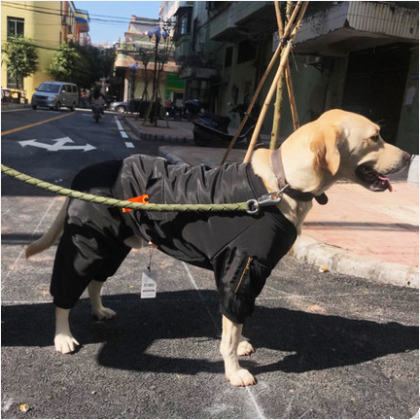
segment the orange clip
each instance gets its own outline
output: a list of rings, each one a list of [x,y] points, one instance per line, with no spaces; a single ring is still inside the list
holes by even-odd
[[[131,198],[126,200],[127,201],[133,202],[136,203],[143,203],[148,204],[149,202],[149,195],[147,194],[145,194],[140,196]],[[133,209],[126,208],[122,208],[123,213],[129,212],[133,210]]]

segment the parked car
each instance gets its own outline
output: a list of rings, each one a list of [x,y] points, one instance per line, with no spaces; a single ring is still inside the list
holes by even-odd
[[[140,118],[144,118],[147,112],[148,107],[151,101],[145,101],[136,98],[129,101],[125,101],[115,102],[110,103],[107,109],[110,111],[115,111],[121,113],[129,112],[138,113]],[[165,114],[165,109],[162,104],[159,107],[159,118],[164,118]],[[152,107],[150,117],[154,112],[154,108]]]
[[[141,99],[132,99],[134,100],[127,101],[123,101],[111,102],[108,107],[108,110],[113,111],[115,111],[119,113],[130,112],[138,112],[140,108],[140,105],[142,101]]]
[[[33,109],[35,109],[39,106],[46,107],[53,109],[58,110],[62,107],[66,107],[73,111],[79,103],[79,92],[76,84],[65,82],[43,82],[36,90],[36,92],[32,95],[31,104]]]

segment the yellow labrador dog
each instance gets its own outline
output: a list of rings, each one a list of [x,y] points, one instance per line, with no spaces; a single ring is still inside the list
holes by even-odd
[[[57,250],[51,287],[56,307],[56,323],[55,348],[62,353],[71,353],[78,344],[69,328],[69,312],[86,287],[89,292],[93,314],[101,319],[112,318],[116,313],[102,305],[100,294],[103,282],[115,272],[131,248],[140,247],[142,240],[151,241],[161,250],[182,260],[214,271],[220,298],[223,328],[220,351],[224,360],[226,378],[234,386],[248,386],[256,383],[252,374],[239,366],[238,357],[255,352],[250,343],[241,340],[242,326],[245,318],[253,313],[254,303],[272,269],[292,245],[315,198],[323,205],[327,200],[324,192],[339,179],[348,179],[373,191],[392,190],[388,175],[399,171],[410,162],[410,154],[384,142],[380,134],[380,127],[363,116],[340,110],[329,110],[318,119],[299,128],[274,152],[263,149],[255,151],[251,164],[229,164],[216,169],[171,165],[159,158],[147,158],[136,154],[126,159],[88,168],[77,175],[72,188],[127,199],[147,196],[150,202],[165,203],[237,202],[250,199],[250,215],[217,214],[201,216],[176,214],[160,216],[144,211],[122,211],[75,200],[68,200],[47,233],[27,248],[27,258],[51,246],[62,235]]]

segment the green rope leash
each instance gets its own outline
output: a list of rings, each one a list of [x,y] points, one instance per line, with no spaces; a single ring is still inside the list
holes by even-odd
[[[105,205],[113,207],[126,208],[137,210],[165,212],[207,212],[211,211],[218,212],[241,211],[249,211],[249,206],[247,202],[231,204],[152,204],[135,203],[128,201],[94,195],[73,190],[52,184],[24,174],[18,171],[1,164],[1,172],[11,177],[34,186],[54,193],[60,195],[74,198],[93,203]]]

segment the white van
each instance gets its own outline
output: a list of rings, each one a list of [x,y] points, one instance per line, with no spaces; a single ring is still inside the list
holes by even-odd
[[[31,104],[34,111],[38,106],[43,107],[48,107],[52,109],[58,110],[62,107],[68,107],[72,112],[79,103],[79,92],[76,84],[65,82],[43,82],[36,90],[36,92],[32,95]]]

